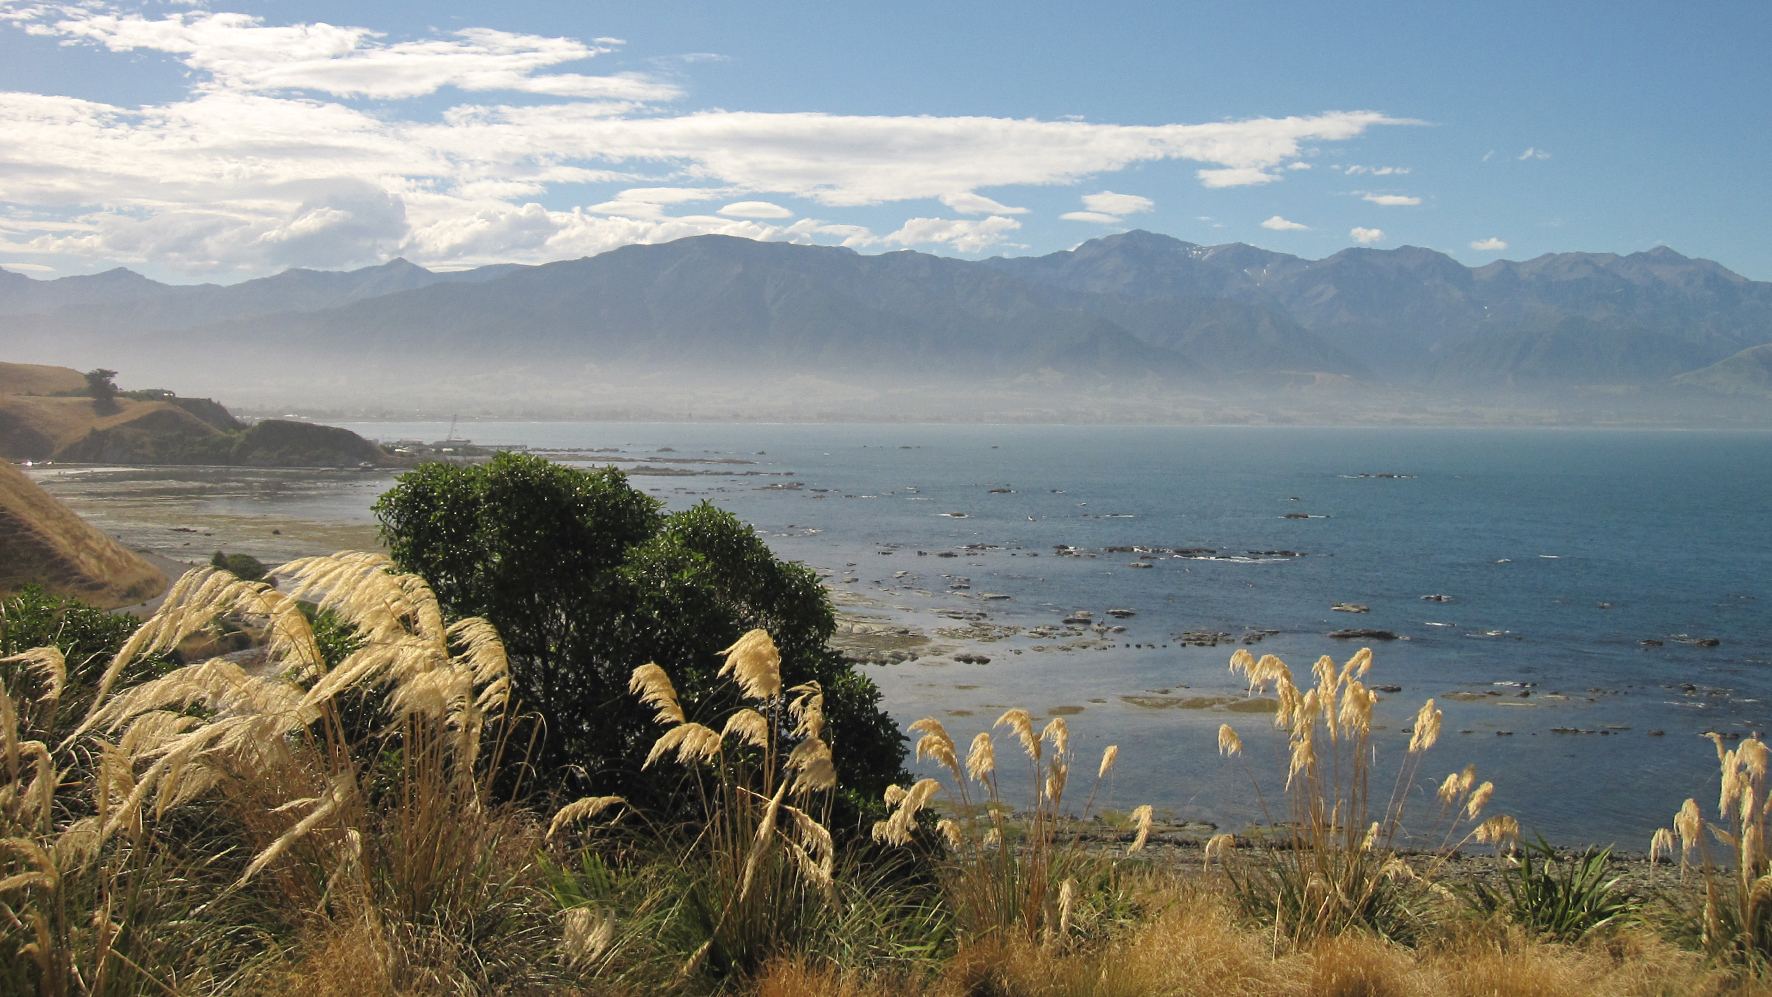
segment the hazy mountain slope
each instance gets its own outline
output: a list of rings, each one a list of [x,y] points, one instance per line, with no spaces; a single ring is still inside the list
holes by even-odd
[[[293,269],[271,276],[230,285],[165,285],[120,268],[102,274],[38,281],[8,272],[0,272],[0,312],[0,322],[20,335],[51,335],[80,342],[102,342],[120,335],[182,328],[257,315],[321,310],[439,283],[478,283],[524,268],[516,265],[499,265],[452,273],[432,272],[399,258],[383,265],[345,272]]]
[[[1679,375],[1673,379],[1676,384],[1691,386],[1726,395],[1772,395],[1772,344],[1763,344],[1739,352],[1705,368]]]
[[[388,295],[327,311],[216,324],[182,334],[183,341],[240,362],[285,351],[311,364],[401,364],[409,369],[528,360],[555,364],[575,361],[632,367],[918,374],[923,377],[1001,375],[1051,368],[1135,376],[1173,376],[1190,369],[1179,356],[1146,345],[1112,323],[1079,311],[1042,305],[1022,282],[967,262],[907,252],[865,257],[846,250],[703,236],[655,246],[628,246],[594,257],[530,268],[475,285],[444,284]]]
[[[1217,295],[1277,310],[1383,377],[1477,387],[1521,379],[1583,383],[1645,382],[1705,366],[1748,346],[1772,341],[1772,284],[1744,279],[1712,261],[1689,259],[1664,247],[1627,256],[1582,253],[1552,254],[1523,262],[1502,261],[1471,270],[1439,252],[1412,246],[1393,250],[1349,249],[1315,262],[1242,245],[1204,247],[1143,231],[1092,240],[1072,251],[1037,258],[989,260],[987,265],[1056,287],[1148,299],[1183,293]]]

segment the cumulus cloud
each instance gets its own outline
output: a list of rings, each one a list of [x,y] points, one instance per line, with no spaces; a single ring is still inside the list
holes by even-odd
[[[1362,200],[1383,206],[1415,206],[1421,204],[1422,200],[1420,197],[1364,192]]]
[[[1312,168],[1312,164],[1300,161],[1296,161],[1287,165],[1286,169],[1291,171],[1308,170]]]
[[[1368,245],[1381,241],[1385,238],[1385,234],[1382,230],[1373,228],[1353,227],[1350,232],[1350,237],[1356,242]]]
[[[743,201],[729,204],[717,210],[717,214],[729,217],[757,219],[777,219],[791,217],[795,213],[784,207],[767,201]]]
[[[1483,240],[1472,241],[1469,245],[1471,249],[1481,251],[1500,251],[1508,249],[1508,243],[1498,238],[1491,237]]]
[[[1516,158],[1520,161],[1551,158],[1551,154],[1547,151],[1532,147],[1528,147],[1521,155]]]
[[[1361,174],[1378,176],[1398,174],[1407,174],[1411,172],[1410,168],[1404,167],[1372,167],[1360,165],[1350,165],[1345,168],[1345,175],[1361,175]]]
[[[1261,227],[1277,231],[1302,230],[1309,230],[1309,226],[1288,220],[1278,214],[1260,223]]]
[[[918,232],[956,248],[1013,230],[1014,208],[970,192],[980,189],[1072,183],[1148,161],[1194,160],[1208,188],[1270,182],[1311,143],[1349,140],[1376,126],[1405,123],[1369,110],[1189,124],[1135,126],[981,117],[881,116],[723,111],[672,113],[665,103],[680,95],[674,84],[635,74],[590,75],[552,72],[553,67],[596,58],[622,45],[619,39],[574,40],[473,28],[417,41],[391,40],[368,28],[316,24],[278,25],[248,15],[191,10],[153,18],[92,2],[80,6],[0,2],[0,20],[34,35],[111,52],[164,52],[189,68],[189,92],[180,99],[137,107],[34,93],[0,93],[0,251],[144,260],[191,270],[346,265],[398,252],[425,264],[492,259],[539,260],[701,231],[752,232],[764,238],[867,240],[865,228],[821,222],[770,227],[749,216],[676,214],[697,201],[791,196],[836,209],[936,198],[960,214],[987,215],[967,228],[934,228],[915,218],[886,240],[902,243]],[[614,197],[565,211],[539,205],[566,185],[624,185]],[[439,115],[406,111],[399,101],[442,91],[499,96],[467,99]],[[1117,220],[1143,198],[1087,212]]]
[[[914,218],[907,220],[900,229],[882,238],[882,242],[909,245],[947,244],[962,252],[974,252],[991,245],[1001,243],[1005,234],[1020,228],[1022,223],[1014,219],[998,215],[979,220],[959,220],[928,218]]]
[[[1119,217],[1099,212],[1081,211],[1063,213],[1059,218],[1066,220],[1089,222],[1103,224],[1116,224],[1120,221]]]

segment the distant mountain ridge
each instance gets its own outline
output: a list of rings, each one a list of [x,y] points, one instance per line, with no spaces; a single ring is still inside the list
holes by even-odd
[[[1135,230],[1043,256],[965,261],[909,251],[864,256],[845,249],[702,236],[539,266],[501,265],[454,273],[436,273],[403,261],[342,273],[296,270],[227,287],[162,285],[125,270],[45,281],[0,272],[0,327],[9,330],[6,360],[152,366],[187,354],[224,367],[308,371],[317,379],[385,373],[413,378],[513,363],[541,364],[565,376],[584,365],[639,374],[684,371],[864,377],[1035,379],[1057,376],[1154,385],[1215,384],[1224,378],[1306,373],[1447,390],[1605,385],[1682,385],[1712,391],[1717,378],[1680,378],[1772,341],[1772,287],[1663,247],[1631,255],[1567,253],[1469,268],[1433,250],[1352,248],[1315,261],[1242,244],[1206,246]]]

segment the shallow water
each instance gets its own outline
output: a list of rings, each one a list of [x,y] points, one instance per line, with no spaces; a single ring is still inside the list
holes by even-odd
[[[827,570],[849,612],[937,633],[937,645],[988,655],[989,665],[958,663],[950,653],[869,669],[901,724],[934,714],[967,739],[1011,705],[1067,717],[1084,756],[1121,744],[1110,805],[1157,804],[1175,816],[1235,827],[1259,816],[1243,765],[1218,759],[1213,734],[1224,721],[1241,731],[1255,769],[1272,772],[1266,717],[1226,708],[1241,693],[1224,668],[1234,646],[1182,647],[1180,633],[1274,631],[1249,649],[1279,655],[1300,673],[1321,653],[1344,658],[1367,642],[1377,654],[1370,683],[1403,687],[1378,707],[1380,770],[1392,771],[1412,712],[1430,695],[1445,709],[1445,732],[1422,772],[1424,779],[1473,763],[1498,786],[1494,805],[1557,841],[1614,841],[1639,849],[1687,796],[1713,797],[1715,753],[1700,731],[1752,732],[1772,718],[1772,637],[1767,624],[1772,435],[1641,431],[498,423],[464,430],[480,444],[619,449],[620,453],[552,453],[558,458],[681,474],[636,474],[633,481],[678,508],[708,498],[755,525],[781,555]],[[373,533],[367,507],[387,478],[350,472],[225,472],[174,495],[191,472],[160,469],[157,500],[135,503],[132,514],[174,524],[187,512],[223,532],[281,518],[306,542]],[[937,613],[984,613],[988,624],[1031,628],[1080,610],[1125,628],[1111,649],[1054,650],[1062,641],[1023,634],[971,646],[952,634],[965,624]],[[133,492],[127,472],[110,472],[109,485],[38,476],[86,514]],[[442,438],[445,424],[360,424],[349,427],[372,438]],[[1344,626],[1393,630],[1398,641],[1348,642],[1325,635]],[[1213,557],[1103,551],[1112,546],[1215,550]],[[1341,602],[1367,605],[1368,613],[1331,612]],[[1675,635],[1718,640],[1713,648],[1679,641]],[[1129,619],[1103,619],[1108,608],[1135,610]],[[1056,545],[1077,547],[1084,556],[1055,556]]]

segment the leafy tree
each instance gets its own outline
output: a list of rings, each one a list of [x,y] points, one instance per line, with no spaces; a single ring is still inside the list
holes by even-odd
[[[852,814],[869,807],[901,773],[905,741],[880,706],[877,687],[825,646],[836,625],[832,608],[813,570],[778,560],[747,525],[707,503],[668,516],[614,467],[581,472],[529,455],[503,454],[476,468],[430,462],[407,474],[374,506],[395,562],[429,581],[449,615],[483,615],[499,628],[510,656],[514,698],[542,716],[546,729],[533,760],[549,785],[577,792],[617,793],[637,803],[663,805],[671,788],[641,766],[660,729],[627,686],[633,668],[652,661],[667,669],[691,718],[723,716],[733,708],[731,683],[715,681],[723,650],[751,627],[766,628],[781,650],[784,685],[820,681],[841,784]]]
[[[110,369],[98,368],[85,373],[88,394],[94,399],[95,408],[102,412],[110,412],[118,409],[115,399],[119,391],[113,380],[118,372]]]

